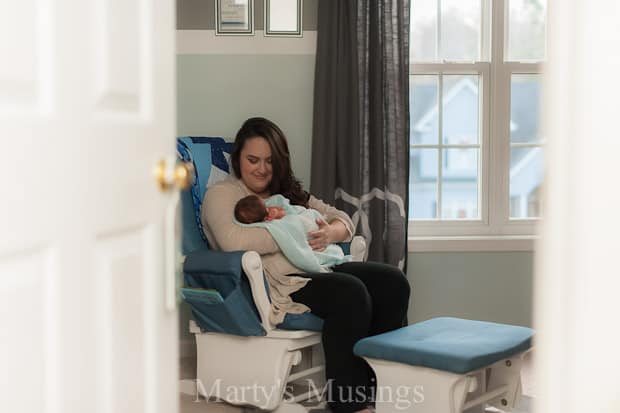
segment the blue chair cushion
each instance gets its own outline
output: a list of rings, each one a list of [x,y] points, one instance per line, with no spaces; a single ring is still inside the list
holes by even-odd
[[[529,349],[531,345],[533,330],[525,327],[446,317],[432,319],[358,341],[354,347],[354,353],[359,356],[386,360],[452,372],[461,374],[476,370]]]
[[[285,330],[307,330],[321,332],[323,329],[324,320],[314,314],[307,312],[309,313],[297,314],[287,313],[282,323],[278,324],[277,328]]]
[[[193,164],[195,171],[194,180],[190,191],[181,192],[181,203],[183,232],[182,243],[182,253],[186,255],[194,251],[208,248],[208,243],[201,223],[200,214],[201,205],[208,185],[227,176],[229,172],[229,167],[226,155],[230,155],[233,144],[219,137],[179,137],[177,141],[177,151],[180,159]]]

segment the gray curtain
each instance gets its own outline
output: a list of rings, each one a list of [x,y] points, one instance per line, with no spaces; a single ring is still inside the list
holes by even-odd
[[[318,14],[318,33],[315,78],[311,192],[350,214],[357,227],[357,232],[370,241],[368,259],[394,264],[404,270],[407,254],[407,229],[409,154],[409,0],[320,0]]]

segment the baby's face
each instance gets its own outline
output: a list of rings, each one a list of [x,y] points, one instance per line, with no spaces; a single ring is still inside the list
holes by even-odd
[[[285,216],[285,212],[283,207],[277,206],[268,206],[267,208],[266,206],[267,214],[267,215],[265,219],[266,221],[270,221],[276,219],[280,219],[284,217]]]

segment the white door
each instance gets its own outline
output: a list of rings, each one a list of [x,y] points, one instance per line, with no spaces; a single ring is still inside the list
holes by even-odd
[[[619,165],[620,141],[618,114],[620,90],[620,26],[620,3],[616,0],[590,1],[568,0],[555,2],[554,7],[549,6],[549,63],[546,72],[545,121],[548,146],[545,185],[546,200],[541,249],[537,254],[537,268],[535,282],[535,380],[538,396],[535,412],[581,413],[585,412],[620,413],[620,272],[618,260],[620,252],[620,214]]]
[[[174,306],[166,308],[164,262],[165,212],[171,197],[158,191],[151,172],[158,159],[173,155],[175,130],[174,43],[174,0],[0,0],[0,234],[0,412],[19,412],[175,412],[177,408],[177,315]]]

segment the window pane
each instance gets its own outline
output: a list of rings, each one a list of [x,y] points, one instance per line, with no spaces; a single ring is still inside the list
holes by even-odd
[[[542,216],[542,206],[541,189],[543,177],[543,149],[539,147],[532,148],[511,148],[510,176],[510,218],[532,218]]]
[[[427,61],[437,61],[437,0],[412,0],[410,16],[410,60],[418,62]]]
[[[437,149],[411,149],[410,156],[410,171],[411,177],[409,186],[410,198],[409,219],[432,219],[437,217],[437,203],[438,185],[437,181],[438,163],[438,153]]]
[[[441,0],[441,42],[440,47],[442,59],[453,61],[475,61],[480,60],[481,5],[479,0]]]
[[[479,98],[479,76],[475,75],[445,75],[443,78],[443,143],[448,144],[478,144]]]
[[[444,149],[442,163],[442,210],[441,217],[447,219],[478,219],[478,173],[478,149],[464,149]]]
[[[434,75],[412,75],[410,78],[410,111],[411,121],[410,142],[413,144],[438,144],[438,115],[437,111],[438,89],[438,76]]]
[[[508,29],[507,34],[508,38],[506,56],[506,60],[511,61],[541,61],[545,60],[546,54],[546,40],[545,36],[546,28],[546,0],[509,0],[509,6]]]
[[[511,76],[511,108],[510,137],[512,143],[525,143],[540,142],[541,138],[539,133],[540,119],[540,102],[541,76],[533,74],[520,74]]]

